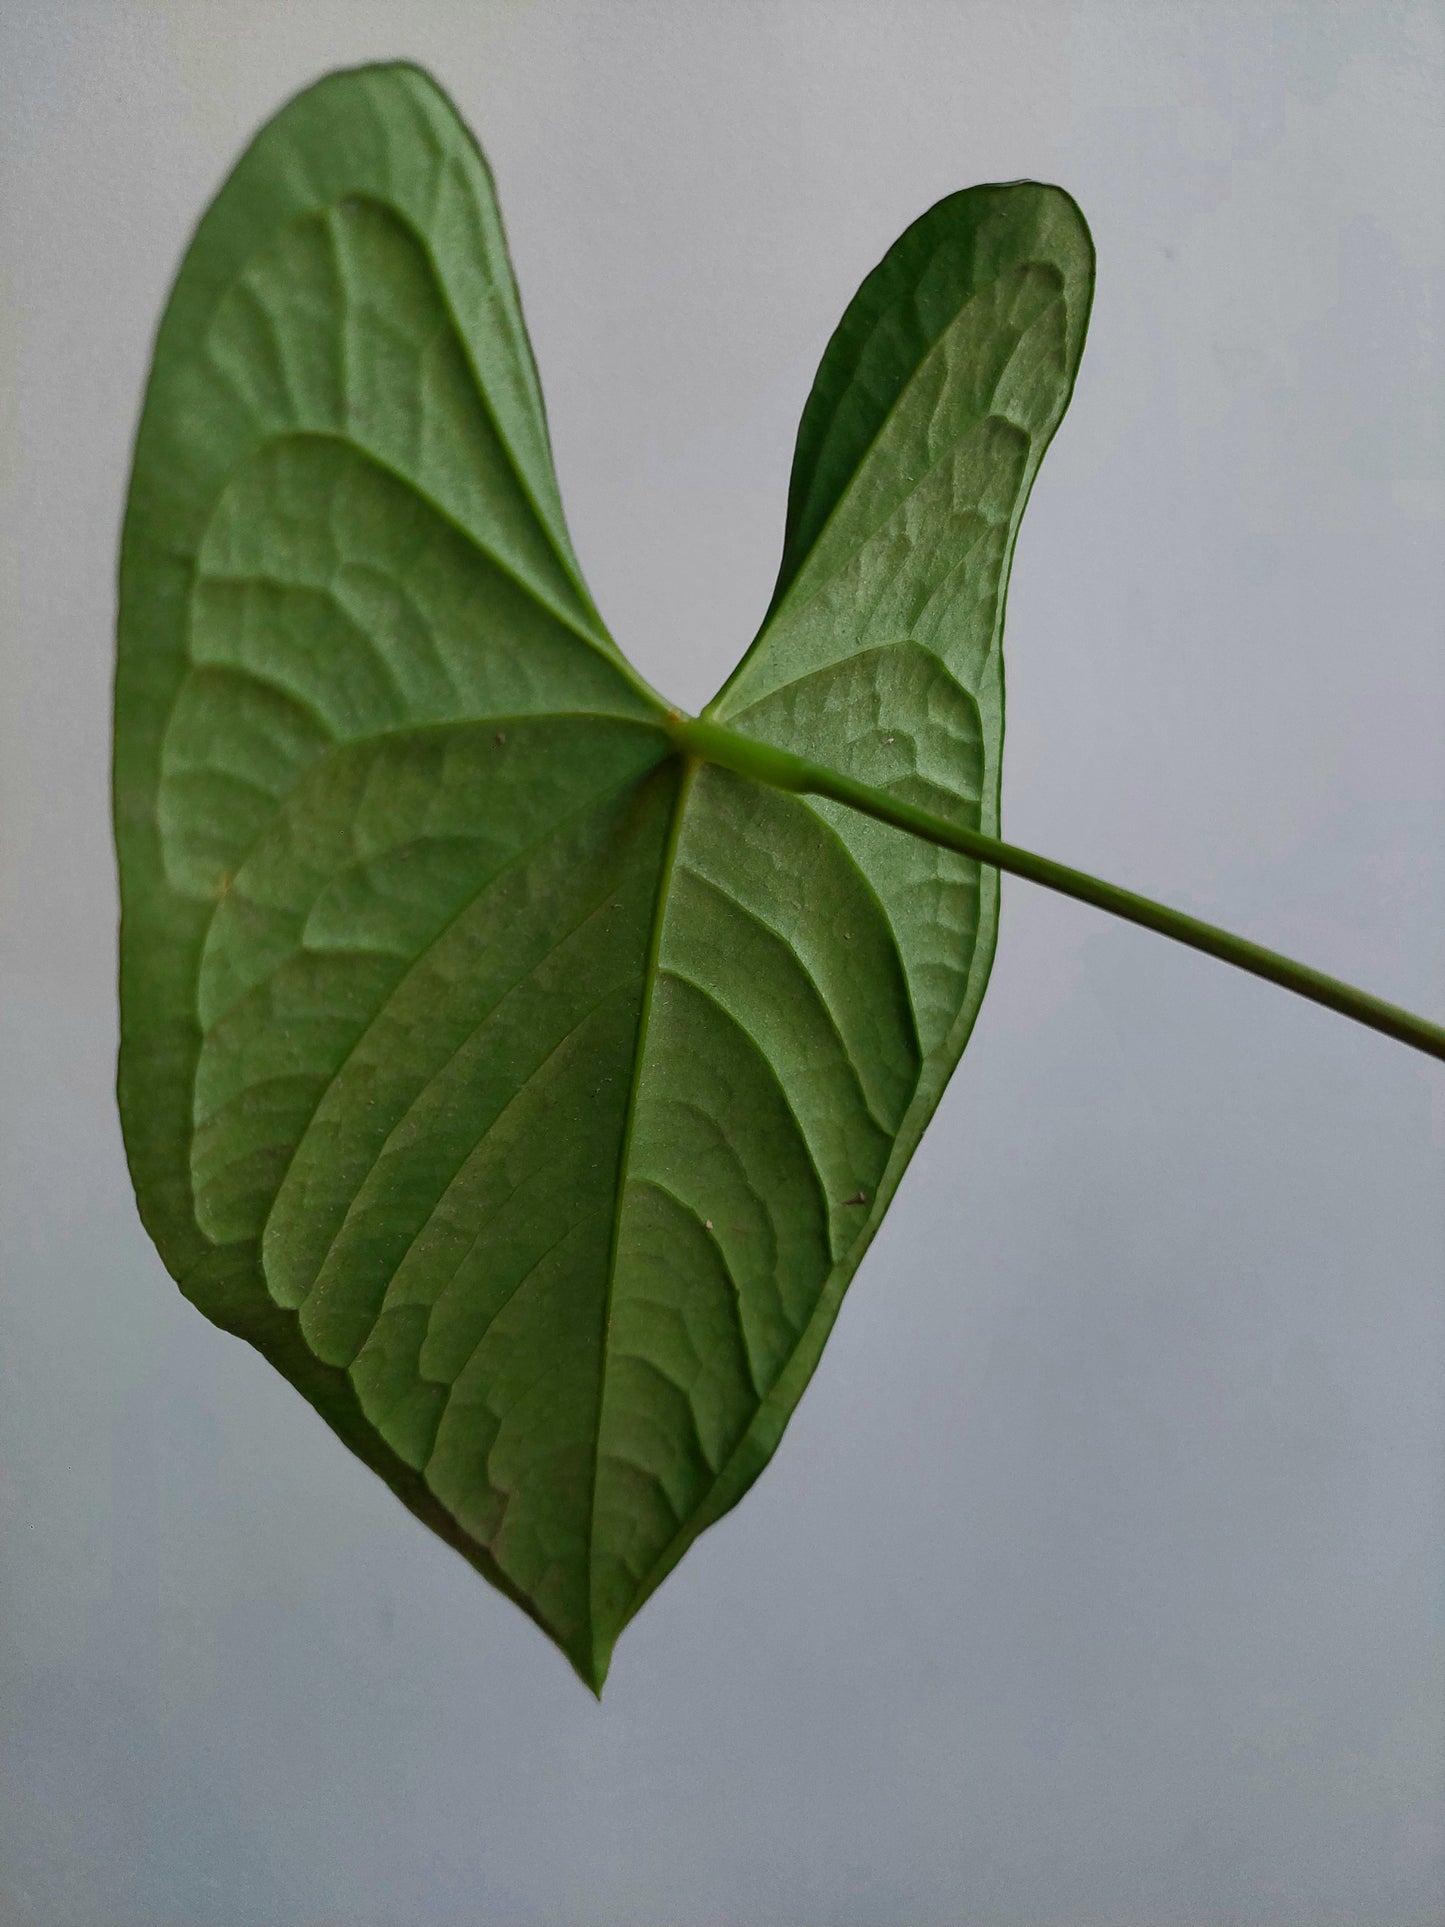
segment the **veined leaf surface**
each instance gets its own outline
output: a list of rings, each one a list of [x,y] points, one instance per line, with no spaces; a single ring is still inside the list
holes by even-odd
[[[735,1503],[772,1454],[863,1254],[978,1014],[997,929],[996,874],[870,819],[679,755],[663,701],[629,668],[590,601],[565,532],[537,384],[487,167],[452,107],[425,74],[400,64],[330,76],[293,101],[256,139],[200,224],[161,324],[137,445],[122,551],[114,790],[123,902],[120,1102],[142,1216],[182,1290],[212,1319],[255,1343],[408,1505],[532,1615],[598,1689],[619,1631],[700,1532]],[[1004,588],[1022,507],[1077,370],[1093,277],[1087,229],[1061,190],[1025,183],[954,194],[912,226],[863,285],[828,348],[799,432],[779,584],[764,629],[707,715],[987,832],[998,826]]]

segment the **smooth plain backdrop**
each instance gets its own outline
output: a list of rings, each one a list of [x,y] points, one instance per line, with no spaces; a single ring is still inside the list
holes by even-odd
[[[976,1033],[774,1464],[738,1512],[705,1537],[624,1638],[600,1709],[526,1620],[411,1518],[262,1361],[183,1304],[135,1218],[112,1101],[116,897],[106,810],[115,543],[152,332],[190,229],[258,122],[325,69],[395,54],[429,65],[476,129],[496,169],[577,546],[604,614],[648,678],[701,704],[753,632],[772,587],[795,425],[823,345],[863,273],[927,204],[969,182],[1034,175],[1068,185],[1094,226],[1100,281],[1082,379],[1023,526],[1009,611],[1005,834],[1445,1016],[1444,13],[1398,0],[886,0],[535,0],[168,4],[9,0],[0,9],[0,559],[0,1263],[3,1267],[0,1918],[9,1927],[1295,1927],[1426,1927],[1445,1906],[1445,1080],[1438,1065],[1208,961],[1007,879],[996,973]]]

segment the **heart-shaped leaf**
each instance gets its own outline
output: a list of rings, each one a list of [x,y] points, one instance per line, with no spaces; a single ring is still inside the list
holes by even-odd
[[[405,1502],[536,1619],[597,1688],[619,1631],[700,1532],[733,1505],[769,1458],[978,1011],[995,942],[997,874],[834,803],[798,797],[680,752],[664,705],[619,655],[583,587],[563,522],[533,366],[486,165],[444,95],[411,66],[336,74],[299,96],[256,139],[199,227],[164,315],[139,432],[122,555],[114,794],[123,901],[120,1103],[142,1216],[181,1288],[211,1319],[255,1343]],[[707,715],[750,738],[806,755],[963,825],[997,828],[1003,709],[1000,633],[1010,551],[1034,471],[1070,396],[1093,279],[1088,231],[1062,191],[1023,183],[954,194],[912,226],[863,285],[828,348],[800,430],[779,586],[761,634]]]

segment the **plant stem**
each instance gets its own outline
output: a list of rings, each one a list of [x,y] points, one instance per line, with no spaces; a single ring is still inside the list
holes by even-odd
[[[827,797],[907,832],[1096,907],[1216,957],[1445,1062],[1445,1028],[1300,963],[1202,921],[1047,858],[968,829],[831,770],[709,722],[672,715],[667,722],[672,739],[683,752],[788,791]]]

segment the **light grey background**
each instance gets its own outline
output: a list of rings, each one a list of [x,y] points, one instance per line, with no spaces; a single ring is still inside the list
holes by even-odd
[[[9,0],[0,9],[3,325],[0,863],[4,1503],[0,1915],[7,1927],[551,1927],[734,1927],[1025,1927],[1423,1927],[1442,1910],[1445,1783],[1445,1079],[1420,1057],[1156,939],[1007,881],[997,969],[973,1045],[880,1235],[776,1463],[738,1513],[704,1539],[624,1639],[600,1710],[530,1625],[409,1516],[260,1360],[183,1305],[134,1217],[112,1105],[114,888],[106,815],[113,550],[150,335],[188,230],[258,121],[327,67],[402,52],[435,69],[495,163],[578,547],[603,610],[648,677],[696,706],[749,638],[770,592],[797,416],[824,342],[861,275],[926,204],[968,182],[1033,174],[1069,185],[1094,225],[1101,281],[1080,385],[1023,527],[1010,610],[1005,833],[1280,946],[1414,1007],[1445,1014],[1445,474],[1442,417],[1445,18],[1439,5],[1090,0],[460,4],[118,4]]]

